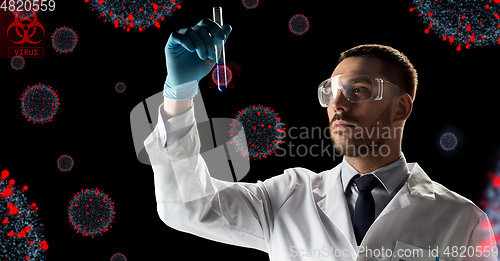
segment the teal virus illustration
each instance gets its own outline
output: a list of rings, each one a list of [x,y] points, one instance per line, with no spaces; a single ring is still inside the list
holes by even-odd
[[[67,172],[69,171],[73,168],[74,162],[72,157],[68,155],[65,154],[65,155],[60,156],[57,161],[57,166],[59,170],[63,172]]]
[[[34,0],[21,0],[23,1],[15,0],[5,0],[2,4],[2,8],[8,8],[8,10],[16,17],[20,19],[28,19],[36,15],[36,14],[40,9],[40,2],[42,1]],[[49,4],[52,8],[52,2],[55,0],[52,0],[50,4]],[[8,7],[7,7],[6,3],[7,4],[8,2]],[[44,2],[45,6],[47,5]]]
[[[301,14],[295,14],[289,21],[288,25],[289,29],[293,34],[298,35],[302,35],[306,33],[309,29],[310,26],[309,19],[305,16]]]
[[[38,206],[34,203],[29,203],[24,193],[28,188],[26,185],[19,188],[15,185],[15,179],[7,179],[10,174],[8,170],[3,170],[0,175],[0,260],[18,261],[35,260],[43,261],[46,260],[46,251],[48,247],[47,241],[44,237],[44,228],[38,215]]]
[[[219,85],[218,89],[220,90],[218,91],[224,91],[230,86],[232,86],[232,81],[233,75],[232,71],[229,66],[225,66],[224,64],[217,64],[212,70],[211,77],[212,81],[215,86]]]
[[[56,29],[51,36],[51,40],[52,46],[55,50],[55,51],[59,53],[66,54],[72,52],[75,48],[78,42],[78,37],[74,30],[70,28],[64,26]]]
[[[468,49],[472,47],[480,47],[496,45],[500,43],[500,0],[466,0],[462,1],[448,0],[413,0],[411,5],[409,11],[417,14],[419,20],[425,28],[424,31],[426,34],[430,32],[452,45],[459,51],[464,47]]]
[[[496,160],[495,167],[487,172],[488,184],[484,192],[483,199],[481,203],[482,208],[489,218],[492,229],[497,242],[497,247],[500,248],[500,191],[500,155]]]
[[[230,125],[231,128],[229,132],[230,138],[236,137],[231,143],[242,156],[256,160],[266,158],[276,152],[276,150],[282,142],[285,134],[283,124],[278,114],[272,109],[259,104],[260,105],[251,105],[240,111],[236,114]],[[237,139],[237,134],[241,129],[243,127],[246,138],[247,146],[243,146],[242,141]]]
[[[51,86],[45,86],[44,84],[38,83],[40,84],[29,87],[22,93],[21,99],[21,105],[22,113],[28,121],[35,123],[43,124],[52,121],[54,117],[57,113],[60,105],[58,96],[55,89],[54,91]]]
[[[111,261],[127,261],[127,258],[123,254],[118,252],[118,253],[113,254],[110,260]]]
[[[24,68],[25,64],[25,60],[22,56],[18,55],[17,55],[11,58],[11,67],[15,70],[20,70]]]
[[[96,11],[100,18],[104,18],[104,22],[112,22],[116,28],[121,28],[129,32],[133,29],[143,31],[148,28],[154,26],[157,28],[161,27],[160,23],[173,15],[174,11],[181,9],[181,0],[136,0],[132,1],[110,0],[84,0],[85,2],[90,4],[92,11]]]
[[[242,0],[242,3],[246,9],[252,9],[256,8],[259,3],[259,0]]]
[[[123,93],[125,91],[126,87],[126,85],[122,82],[118,82],[115,86],[115,88],[116,92],[121,93]]]
[[[449,132],[445,132],[440,138],[440,140],[439,142],[442,149],[446,151],[450,151],[455,149],[458,143],[458,140],[454,133]]]
[[[97,188],[93,189],[83,189],[75,194],[69,203],[68,212],[69,221],[74,230],[84,236],[89,236],[93,238],[95,236],[101,235],[112,227],[111,225],[114,221],[114,214],[116,213],[114,209],[114,203],[109,196]]]

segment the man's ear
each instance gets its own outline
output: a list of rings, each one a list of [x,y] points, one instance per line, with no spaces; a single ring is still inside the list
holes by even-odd
[[[398,98],[396,107],[397,105],[396,111],[394,115],[393,122],[396,123],[402,122],[406,120],[410,115],[412,110],[413,104],[413,103],[409,94],[405,93],[403,94],[398,95],[399,99]]]

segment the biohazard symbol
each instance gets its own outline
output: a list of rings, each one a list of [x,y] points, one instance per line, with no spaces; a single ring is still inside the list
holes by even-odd
[[[12,43],[17,44],[21,44],[26,42],[30,44],[36,44],[40,42],[41,40],[36,42],[32,41],[30,37],[33,37],[36,32],[37,27],[41,28],[43,32],[44,37],[45,33],[43,26],[38,22],[37,17],[35,14],[32,21],[28,24],[25,24],[21,23],[21,22],[17,16],[15,16],[15,19],[13,23],[11,23],[7,30],[7,36],[9,33],[10,29],[15,27],[16,32],[18,36],[22,38],[21,40],[16,42],[9,39]],[[29,34],[30,28],[34,28],[31,34]],[[24,31],[22,35],[19,29],[20,28]],[[28,19],[22,19],[23,21],[26,20],[30,20]]]

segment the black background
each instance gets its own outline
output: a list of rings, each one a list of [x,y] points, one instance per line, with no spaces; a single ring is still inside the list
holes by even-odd
[[[224,23],[232,26],[233,30],[226,45],[226,62],[241,64],[242,69],[234,80],[235,88],[222,93],[209,87],[208,76],[200,84],[209,117],[233,117],[236,112],[252,104],[263,104],[277,111],[287,127],[327,127],[328,120],[325,108],[320,107],[317,100],[317,85],[332,74],[340,52],[360,44],[374,43],[392,46],[407,55],[419,74],[419,84],[412,114],[406,123],[402,149],[408,162],[417,162],[432,179],[479,204],[488,181],[486,174],[498,160],[498,59],[500,51],[498,46],[458,51],[437,36],[425,33],[415,14],[409,12],[410,1],[261,1],[256,9],[247,10],[240,1],[185,0],[180,9],[158,29],[153,27],[143,32],[118,29],[98,17],[83,0],[75,1],[56,1],[56,10],[38,13],[39,18],[45,28],[45,58],[27,59],[25,68],[14,72],[6,55],[7,49],[2,46],[0,102],[2,139],[0,169],[8,169],[18,185],[28,185],[27,198],[39,206],[39,214],[45,227],[49,247],[47,254],[48,260],[108,260],[114,252],[122,252],[130,260],[212,259],[225,260],[243,259],[268,260],[267,254],[259,251],[222,244],[177,231],[163,224],[157,215],[152,168],[137,161],[133,145],[130,126],[130,112],[136,104],[162,90],[166,74],[164,47],[171,32],[197,24],[203,18],[212,18],[212,6],[223,6]],[[96,187],[107,193],[114,200],[116,213],[113,227],[102,236],[90,238],[76,234],[68,222],[67,207],[72,196],[82,189]],[[61,103],[59,111],[52,122],[41,125],[28,122],[21,113],[19,98],[25,89],[40,82],[56,89]],[[342,160],[328,157],[273,157],[263,160],[251,161],[251,171],[242,181],[253,182],[281,174],[285,168],[301,166],[318,172],[333,167]],[[78,36],[78,44],[72,54],[58,54],[50,45],[50,34],[61,25],[73,28]],[[310,18],[310,30],[302,36],[296,36],[288,30],[288,20],[298,12]],[[454,132],[458,139],[458,147],[446,155],[439,146],[439,137],[446,131]],[[55,160],[64,153],[73,157],[75,164],[70,172],[65,173],[58,170]],[[326,138],[315,137],[307,140],[284,140],[286,144],[331,144]],[[125,82],[127,90],[118,94],[113,87],[118,82]],[[10,13],[0,10],[3,21],[14,20]],[[2,25],[1,38],[5,37],[8,24]]]

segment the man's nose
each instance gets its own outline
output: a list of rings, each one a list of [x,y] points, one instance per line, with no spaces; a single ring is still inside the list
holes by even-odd
[[[347,110],[350,104],[350,103],[344,95],[344,94],[341,88],[343,87],[341,87],[337,89],[337,91],[336,95],[334,99],[330,104],[329,106],[332,106],[335,112],[341,109],[345,111]]]

